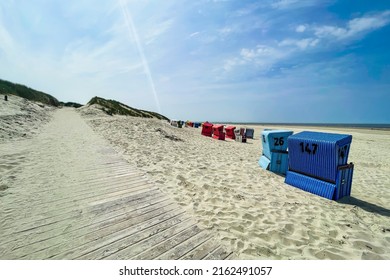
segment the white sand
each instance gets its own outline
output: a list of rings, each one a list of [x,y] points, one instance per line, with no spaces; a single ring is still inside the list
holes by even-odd
[[[17,139],[28,138],[38,133],[40,128],[51,119],[51,114],[53,107],[37,102],[33,102],[17,96],[12,95],[8,95],[8,101],[4,101],[4,95],[0,93],[0,141],[4,140],[5,141],[10,139],[14,140]]]
[[[138,167],[147,172],[163,191],[174,197],[176,201],[193,214],[203,227],[217,231],[224,243],[235,251],[240,259],[390,259],[390,131],[357,129],[296,128],[284,127],[298,132],[302,130],[314,130],[353,134],[353,139],[349,158],[355,165],[351,197],[343,199],[339,202],[331,201],[300,190],[284,183],[283,177],[261,169],[257,163],[262,151],[259,135],[264,127],[259,126],[255,127],[255,139],[245,144],[232,141],[220,141],[202,136],[200,128],[175,128],[162,121],[119,116],[111,117],[85,108],[80,111],[91,113],[85,116],[94,129],[111,142],[117,150],[121,152],[127,160],[135,163]]]
[[[390,259],[390,131],[354,129],[338,129],[310,128],[310,130],[329,131],[353,134],[349,160],[355,163],[351,198],[336,202],[319,197],[285,184],[283,177],[261,169],[257,162],[261,154],[261,143],[259,136],[263,127],[255,127],[255,139],[245,144],[232,141],[220,141],[202,136],[197,128],[174,128],[164,121],[119,116],[111,117],[96,109],[85,108],[78,110],[95,130],[106,138],[129,161],[146,172],[162,191],[172,197],[199,221],[202,227],[216,231],[225,245],[231,248],[242,259]],[[1,188],[19,180],[15,172],[28,157],[22,152],[30,150],[23,138],[39,134],[42,125],[51,118],[51,109],[15,98],[17,103],[0,101],[0,142],[5,147],[15,147],[21,153],[17,164],[4,158],[5,165],[0,167],[0,197],[9,190]],[[34,154],[34,159],[39,162],[39,154]],[[72,145],[72,139],[67,139],[67,145]],[[303,128],[290,128],[296,132]],[[72,168],[64,164],[61,168]],[[27,161],[27,165],[36,163]],[[32,179],[37,174],[31,174]]]

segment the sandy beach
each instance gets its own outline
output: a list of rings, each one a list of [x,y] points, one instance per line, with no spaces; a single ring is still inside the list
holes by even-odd
[[[284,183],[283,177],[261,169],[257,163],[262,151],[259,135],[264,128],[283,128],[276,126],[272,127],[252,126],[255,130],[255,138],[247,143],[240,143],[229,140],[221,141],[202,136],[200,128],[176,128],[163,121],[118,116],[112,117],[103,115],[98,111],[91,108],[79,110],[95,131],[104,136],[128,161],[133,162],[156,182],[162,191],[174,197],[176,201],[194,215],[202,226],[216,231],[224,243],[237,253],[240,259],[390,259],[390,161],[389,157],[390,143],[390,131],[366,129],[310,127],[282,127],[298,132],[303,130],[322,131],[351,134],[353,137],[349,160],[355,164],[351,197],[335,202],[305,192]]]
[[[353,138],[349,158],[355,165],[351,197],[335,202],[305,192],[284,183],[284,177],[261,169],[257,163],[262,151],[259,135],[265,127],[255,125],[255,138],[245,143],[239,143],[231,140],[221,141],[202,136],[200,128],[178,128],[170,126],[166,121],[120,116],[109,116],[93,106],[76,109],[57,109],[62,110],[76,110],[90,127],[129,162],[147,174],[148,179],[154,183],[163,193],[172,198],[196,220],[201,228],[214,232],[224,245],[235,253],[236,257],[242,259],[390,259],[390,131],[366,129],[304,127],[282,127],[298,132],[304,130],[325,131],[352,134]],[[2,103],[0,122],[9,125],[0,127],[1,150],[4,154],[12,146],[20,152],[20,160],[25,162],[28,155],[23,154],[29,142],[23,140],[24,131],[33,140],[50,121],[53,109],[29,104],[35,109],[24,114],[31,117],[11,117],[23,115],[24,100],[11,101],[6,113]],[[18,182],[18,172],[10,173],[17,164],[3,159],[0,171],[0,186],[12,186],[0,190],[0,200],[14,198],[6,193],[12,192],[13,182]],[[23,216],[40,212],[30,207],[19,213]],[[81,137],[66,145],[78,145],[84,141]],[[61,169],[72,168],[69,164],[61,164]],[[94,149],[86,147],[86,151],[94,154]],[[34,154],[34,160],[39,162],[39,154]],[[18,198],[14,201],[7,201],[7,206],[17,202]],[[57,151],[46,151],[55,157]],[[60,155],[66,163],[66,152]],[[52,174],[61,180],[61,174]],[[34,120],[33,125],[29,125],[30,118]],[[80,161],[89,161],[80,157]],[[36,174],[31,174],[30,179]]]

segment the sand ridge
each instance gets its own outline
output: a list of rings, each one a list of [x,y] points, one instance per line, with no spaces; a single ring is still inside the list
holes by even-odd
[[[8,101],[4,101],[4,95],[0,93],[0,141],[6,141],[18,139],[29,138],[37,134],[42,126],[51,120],[52,113],[55,108],[51,106],[37,102],[30,101],[26,99],[13,95],[8,95]]]

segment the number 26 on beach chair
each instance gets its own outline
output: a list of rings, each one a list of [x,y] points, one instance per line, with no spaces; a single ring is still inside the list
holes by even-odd
[[[288,148],[287,140],[289,136],[293,134],[293,131],[285,130],[264,130],[261,135],[260,138],[262,142],[262,147],[263,151],[258,163],[262,168],[278,174],[286,174],[288,163],[288,157],[287,146]]]

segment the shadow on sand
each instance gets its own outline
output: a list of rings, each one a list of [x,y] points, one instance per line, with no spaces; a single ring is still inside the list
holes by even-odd
[[[353,197],[345,197],[337,201],[338,202],[342,204],[345,204],[354,205],[368,212],[375,213],[383,216],[390,217],[390,209],[387,209],[381,206],[376,205]]]

